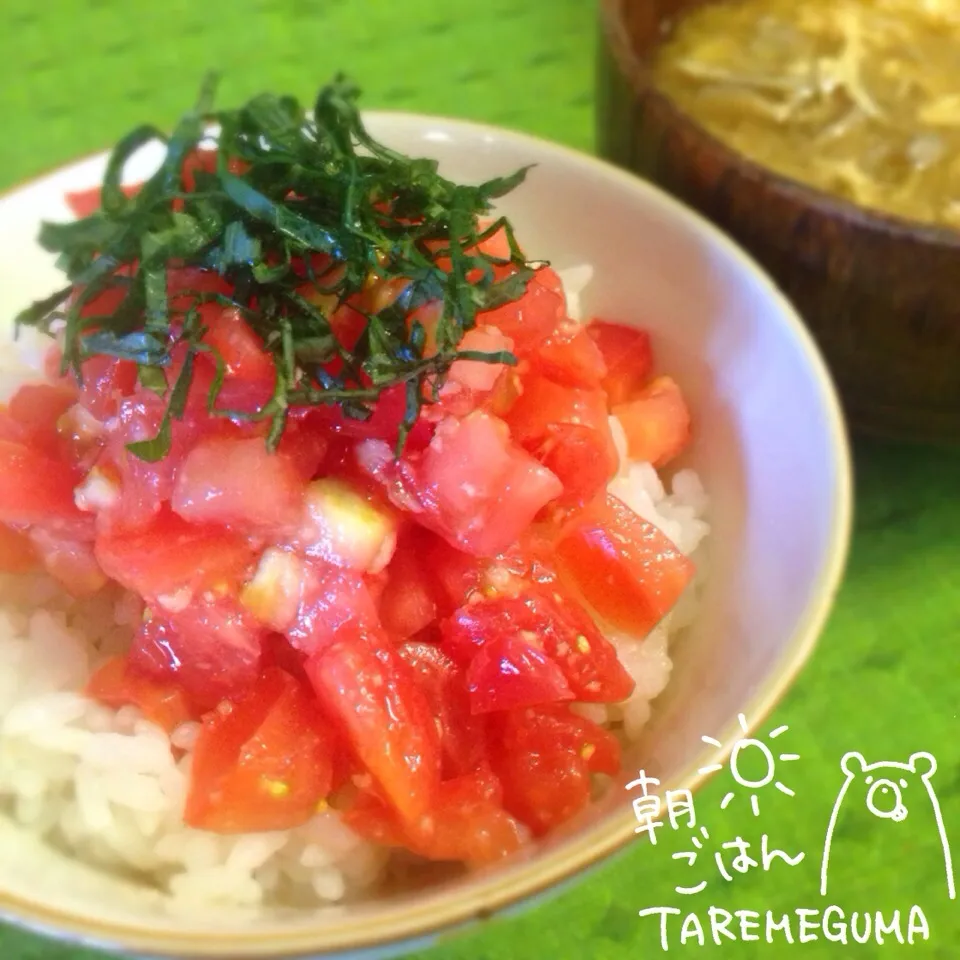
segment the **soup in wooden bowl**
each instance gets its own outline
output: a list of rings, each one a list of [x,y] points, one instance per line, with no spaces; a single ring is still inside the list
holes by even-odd
[[[646,176],[707,216],[753,252],[802,312],[829,361],[854,429],[922,440],[960,440],[960,323],[956,322],[960,282],[960,169],[956,149],[960,128],[960,98],[950,87],[950,77],[959,75],[960,3],[850,0],[829,6],[820,0],[800,5],[780,0],[650,0],[603,0],[598,123],[601,154]]]

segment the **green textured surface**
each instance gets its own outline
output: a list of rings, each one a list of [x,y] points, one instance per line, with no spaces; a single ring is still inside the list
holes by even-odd
[[[725,770],[698,797],[698,813],[715,842],[770,833],[771,843],[807,857],[797,868],[780,864],[724,882],[713,865],[710,844],[694,868],[669,856],[688,847],[689,834],[660,835],[657,847],[638,846],[573,889],[515,919],[499,920],[422,954],[426,958],[633,958],[660,954],[658,920],[636,915],[642,908],[673,905],[707,919],[707,908],[784,912],[836,903],[848,912],[922,908],[930,924],[930,941],[910,947],[895,942],[849,947],[822,939],[792,946],[787,953],[805,956],[954,957],[960,937],[960,903],[947,901],[941,850],[930,817],[916,811],[900,826],[854,815],[840,822],[831,869],[831,897],[818,896],[820,850],[833,801],[843,779],[838,764],[844,751],[858,749],[870,760],[905,760],[912,751],[927,750],[938,757],[937,788],[949,834],[960,859],[960,746],[957,741],[956,634],[960,618],[960,506],[960,454],[861,442],[856,449],[857,513],[855,541],[845,586],[815,659],[769,725],[790,725],[777,746],[802,758],[778,771],[796,797],[761,790],[761,819],[754,820],[741,796],[721,815],[718,803],[732,784]],[[169,123],[194,94],[201,73],[211,65],[225,70],[225,102],[270,87],[309,96],[330,73],[344,67],[362,83],[368,105],[463,116],[520,128],[588,150],[593,142],[594,9],[589,0],[446,0],[168,0],[164,4],[117,0],[4,0],[0,6],[0,107],[6,135],[0,157],[0,189],[110,143],[141,119]],[[5,960],[94,956],[0,927],[0,954]],[[724,943],[723,952],[735,957],[781,956],[783,936],[775,943]],[[718,947],[679,946],[677,920],[671,922],[670,952],[713,953]],[[679,897],[673,886],[709,879],[708,888],[695,897]]]

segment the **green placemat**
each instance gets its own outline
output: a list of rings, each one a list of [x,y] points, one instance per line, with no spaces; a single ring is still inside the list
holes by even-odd
[[[780,957],[788,940],[782,929],[773,930],[767,943],[766,911],[778,922],[787,913],[792,940],[788,956],[953,957],[960,938],[960,904],[947,899],[942,842],[918,769],[900,789],[910,815],[901,823],[869,816],[863,776],[848,790],[831,854],[829,897],[819,897],[821,851],[833,804],[844,781],[839,762],[846,751],[860,751],[868,761],[904,761],[920,750],[935,754],[939,767],[933,779],[947,833],[960,860],[960,755],[954,675],[958,664],[960,504],[960,453],[861,442],[855,451],[858,492],[855,542],[845,585],[816,657],[767,728],[789,727],[776,741],[776,753],[798,754],[799,760],[778,762],[777,776],[793,797],[767,786],[758,790],[760,817],[753,817],[747,792],[725,769],[697,798],[697,827],[659,833],[657,845],[639,844],[586,881],[515,919],[495,921],[423,954],[431,958],[632,958],[660,955],[662,916],[670,952]],[[588,150],[593,146],[594,8],[585,0],[492,0],[484,5],[458,0],[168,0],[164,4],[109,0],[4,0],[0,9],[0,104],[5,136],[0,158],[0,189],[108,144],[144,118],[169,124],[192,97],[207,67],[224,68],[223,98],[228,103],[267,87],[308,95],[336,69],[347,69],[365,88],[367,105],[455,115],[516,127]],[[6,960],[94,956],[0,927],[0,955]],[[895,932],[876,934],[876,911],[907,940],[913,906],[921,909],[929,939],[901,945]],[[764,871],[760,845],[766,832],[770,849],[806,857],[794,867],[775,856]],[[711,912],[720,928],[728,911],[736,941],[711,929]],[[695,864],[672,856],[690,850],[692,834],[702,845]],[[637,915],[650,908],[677,909],[682,915]],[[675,892],[705,881],[708,886],[693,896]],[[872,917],[868,944],[853,941],[866,933],[865,913]],[[736,795],[725,811],[719,809],[728,791]],[[886,799],[875,792],[873,807],[883,809]],[[738,855],[737,838],[751,845]],[[699,926],[707,945],[696,945]],[[742,778],[760,778],[745,767]]]

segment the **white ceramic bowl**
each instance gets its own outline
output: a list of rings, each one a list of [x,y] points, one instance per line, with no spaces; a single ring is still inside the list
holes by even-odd
[[[680,380],[695,413],[697,437],[689,462],[699,470],[711,497],[710,575],[698,622],[673,650],[675,672],[641,744],[626,757],[624,781],[600,804],[558,836],[504,865],[424,891],[330,911],[253,915],[237,912],[188,920],[169,915],[157,894],[63,859],[0,816],[0,914],[42,931],[135,953],[225,957],[334,954],[379,955],[429,942],[437,933],[525,902],[576,876],[634,838],[635,819],[623,785],[640,766],[660,778],[662,790],[699,784],[698,768],[725,758],[740,733],[737,717],[744,713],[751,728],[761,723],[787,689],[815,645],[843,573],[851,518],[851,477],[845,433],[834,390],[817,350],[797,315],[756,265],[716,229],[651,186],[595,159],[519,134],[463,122],[400,114],[368,114],[373,135],[409,154],[435,156],[448,177],[477,181],[535,163],[527,183],[502,203],[530,255],[550,259],[558,269],[589,262],[597,273],[584,298],[587,311],[651,329],[659,365]],[[102,156],[77,163],[0,198],[0,313],[8,319],[29,300],[49,293],[60,280],[50,258],[34,243],[40,220],[68,218],[63,194],[98,184],[106,159]],[[718,739],[720,749],[704,746],[704,734]],[[145,171],[131,167],[128,179],[138,180]]]

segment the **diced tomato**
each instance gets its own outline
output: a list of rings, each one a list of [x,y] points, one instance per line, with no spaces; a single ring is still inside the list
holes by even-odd
[[[216,302],[200,306],[201,321],[208,328],[202,340],[223,362],[225,375],[216,402],[216,409],[253,413],[260,411],[270,400],[274,392],[276,373],[274,365],[261,340],[236,309],[225,309]],[[213,357],[202,357],[202,361],[215,363]]]
[[[59,419],[76,401],[76,391],[64,384],[35,383],[22,385],[11,398],[6,413],[21,428],[24,444],[52,458],[57,458],[62,452],[61,440],[57,427]]]
[[[37,525],[31,529],[29,535],[31,544],[49,574],[61,583],[72,596],[79,597],[92,596],[106,585],[107,579],[97,561],[92,543],[78,540],[58,534]]]
[[[317,653],[334,640],[341,630],[375,631],[380,627],[375,601],[367,585],[361,577],[352,571],[344,570],[319,561],[305,561],[303,567],[304,572],[294,621],[284,631],[291,642],[296,648],[309,655]]]
[[[185,312],[197,302],[198,294],[203,298],[221,296],[229,297],[232,292],[229,282],[216,271],[197,267],[180,267],[168,270],[167,277],[167,291],[170,311],[175,314]]]
[[[183,162],[181,169],[181,178],[184,192],[194,192],[197,186],[196,179],[196,173],[201,172],[211,174],[216,173],[218,161],[218,151],[210,148],[197,148],[188,153]],[[235,175],[240,176],[249,169],[249,164],[235,156],[227,159],[227,171]]]
[[[9,412],[5,406],[0,406],[0,440],[10,442],[19,445],[23,445],[25,441],[25,437],[23,427],[10,416]]]
[[[576,699],[589,702],[620,702],[633,692],[634,683],[620,662],[615,649],[599,630],[586,612],[575,601],[563,597],[555,584],[524,583],[516,595],[486,597],[467,604],[441,625],[444,650],[459,663],[471,663],[496,641],[518,637],[537,648],[553,662]],[[498,646],[488,659],[500,653]],[[550,702],[550,697],[545,698],[536,702]]]
[[[375,598],[370,584],[354,571],[345,570],[321,561],[307,559],[288,549],[268,548],[261,557],[255,573],[241,591],[240,602],[260,622],[272,630],[285,634],[292,645],[303,654],[312,655],[335,638],[336,632],[348,626],[359,629],[379,629],[379,623]]]
[[[98,420],[105,421],[116,414],[121,400],[133,394],[137,381],[137,367],[132,361],[122,360],[104,356],[93,356],[82,363],[82,383],[78,402]]]
[[[497,861],[519,849],[521,842],[520,826],[502,807],[502,790],[498,781],[489,771],[476,771],[440,784],[433,813],[418,824],[419,829],[411,834],[408,842],[411,849],[433,860],[462,861],[468,864],[481,865]]]
[[[197,719],[199,715],[191,704],[182,688],[175,683],[162,681],[141,673],[131,667],[126,658],[116,657],[107,661],[91,676],[85,691],[88,696],[115,710],[128,705],[138,708],[147,720],[159,726],[169,734],[182,723]]]
[[[169,732],[187,720],[203,719],[191,766],[184,820],[189,827],[227,834],[291,829],[309,820],[332,790],[345,822],[363,836],[431,860],[487,864],[515,851],[527,829],[540,836],[579,813],[590,801],[592,776],[620,771],[620,746],[614,734],[570,711],[572,702],[621,703],[635,686],[600,625],[642,637],[672,608],[693,577],[693,565],[664,534],[605,491],[620,461],[611,430],[611,411],[622,423],[631,456],[661,466],[680,453],[690,438],[690,415],[677,385],[666,376],[654,381],[648,335],[601,321],[584,328],[570,320],[560,276],[550,267],[538,268],[519,299],[479,314],[458,349],[481,354],[512,353],[516,363],[454,362],[435,403],[427,402],[399,457],[394,453],[408,405],[406,383],[385,389],[365,419],[347,417],[340,404],[291,407],[276,452],[267,451],[268,420],[251,416],[274,398],[277,372],[256,320],[230,302],[235,295],[263,308],[213,269],[173,265],[165,275],[173,325],[165,377],[171,387],[188,361],[194,370],[184,409],[167,425],[167,401],[140,383],[137,364],[98,356],[84,362],[81,385],[53,370],[50,383],[25,387],[0,414],[0,570],[27,568],[35,558],[74,595],[91,594],[112,578],[147,611],[126,657],[108,661],[92,677],[87,693],[114,708],[130,703]],[[372,277],[343,303],[335,287],[348,267],[325,253],[294,258],[295,291],[325,315],[340,346],[355,353],[372,315],[402,301],[410,277]],[[316,384],[330,375],[372,388],[375,376],[319,343],[316,356],[302,359]],[[138,263],[125,263],[82,311],[90,331],[119,306]],[[437,350],[443,303],[425,303],[405,319],[408,332],[422,326],[425,357]],[[502,261],[492,267],[497,283],[516,275],[507,234],[500,229],[479,251]],[[217,166],[216,151],[196,149],[183,162],[182,181],[188,191]],[[169,452],[154,463],[135,457],[130,444],[155,438],[162,423],[170,429]],[[194,309],[204,330],[199,347],[180,330]],[[441,240],[426,246],[449,269]],[[215,410],[210,409],[218,366],[223,375]],[[387,217],[395,211],[389,197],[378,206]]]
[[[589,502],[605,488],[616,470],[616,462],[602,434],[592,427],[580,424],[564,423],[551,426],[546,436],[534,450],[536,458],[562,482],[564,491],[558,503],[564,506],[578,506]]]
[[[403,846],[424,858],[436,861],[459,861],[478,866],[498,861],[518,849],[521,843],[519,825],[500,806],[502,791],[496,777],[486,769],[440,783],[436,801],[430,813],[409,824],[404,824],[386,804],[372,793],[363,793],[355,805],[344,812],[344,821],[356,832],[372,841],[390,846]]]
[[[481,312],[477,318],[477,323],[494,326],[513,341],[516,351],[522,355],[536,347],[556,329],[565,318],[566,308],[561,285],[556,272],[549,267],[541,267],[528,284],[525,292],[519,299],[488,311]]]
[[[133,529],[149,524],[172,495],[177,466],[195,441],[196,429],[190,421],[174,420],[171,425],[171,447],[167,456],[157,462],[148,462],[137,457],[126,448],[130,444],[153,439],[157,435],[164,413],[164,401],[148,391],[137,391],[133,396],[123,399],[119,405],[117,422],[108,439],[102,466],[109,462],[115,467],[118,497],[104,512],[116,526]]]
[[[279,633],[272,632],[264,635],[261,644],[261,661],[263,668],[277,667],[304,683],[308,683],[308,679],[305,671],[306,655],[292,646],[285,636]]]
[[[428,813],[434,803],[440,780],[440,750],[437,733],[424,695],[415,682],[409,669],[382,634],[341,629],[335,640],[307,662],[306,670],[324,711],[333,719],[399,814],[407,822]]]
[[[399,655],[409,666],[418,685],[426,697],[439,735],[442,754],[442,773],[444,778],[459,776],[476,771],[485,760],[485,727],[483,718],[474,716],[471,711],[464,669],[454,661],[435,644],[413,641],[401,645],[398,649]]]
[[[477,714],[572,700],[573,695],[560,667],[539,649],[534,637],[529,643],[516,636],[503,635],[483,644],[467,667],[466,679],[472,713]]]
[[[21,444],[0,439],[0,522],[9,524],[60,523],[75,523],[86,524],[87,520],[74,503],[74,488],[79,478],[67,465]]]
[[[70,300],[79,301],[82,295],[84,299],[79,310],[79,315],[90,324],[88,331],[96,329],[96,320],[110,317],[116,313],[126,299],[129,289],[125,283],[112,281],[96,292],[88,294],[78,288]],[[122,276],[121,271],[117,271],[117,277]]]
[[[353,351],[366,328],[367,320],[363,314],[348,304],[343,304],[332,313],[329,320],[331,330],[338,341],[347,351]]]
[[[671,610],[693,577],[694,565],[657,527],[641,518],[615,497],[607,495],[571,520],[557,546],[557,557],[563,575],[571,581],[602,619],[615,628],[643,637]]]
[[[483,240],[478,244],[463,251],[467,257],[482,254],[498,260],[509,260],[511,256],[510,242],[505,229],[500,228],[489,237]],[[452,263],[449,257],[437,257],[434,262],[437,267],[448,272],[452,269]],[[478,269],[467,273],[468,282],[477,283],[482,277],[482,271]],[[444,241],[437,241],[426,244],[434,251],[439,251],[447,245]],[[483,231],[489,228],[492,223],[478,224],[478,230]]]
[[[196,172],[202,172],[211,174],[217,171],[217,151],[209,148],[199,148],[190,152],[185,158],[181,170],[183,188],[185,192],[194,192],[196,188]],[[238,158],[232,157],[227,160],[227,171],[236,175],[240,175],[248,169],[248,164]]]
[[[446,618],[471,599],[471,595],[480,590],[486,596],[508,593],[512,595],[530,583],[552,583],[558,578],[553,565],[554,531],[543,524],[535,524],[525,529],[517,540],[493,559],[480,558],[457,549],[441,538],[427,531],[418,531],[417,551],[430,573],[434,599],[440,616]]]
[[[424,568],[429,572],[433,587],[432,595],[439,615],[448,616],[464,603],[469,595],[480,587],[489,562],[458,549],[439,536],[427,530],[416,531],[418,553],[423,559]]]
[[[324,285],[329,286],[342,277],[345,268],[343,264],[335,261],[330,254],[317,252],[313,252],[307,256],[296,256],[291,259],[292,272],[298,277],[305,279],[315,278],[317,280],[323,280]],[[316,290],[312,282],[299,290]]]
[[[400,538],[394,556],[386,570],[386,583],[379,599],[379,615],[384,628],[391,637],[401,640],[411,637],[430,625],[437,617],[437,608],[433,578],[436,574],[425,566],[423,557],[417,550],[422,542],[416,531],[406,531]]]
[[[81,219],[86,218],[100,209],[100,187],[95,187],[86,190],[67,193],[65,197],[66,202],[76,218]]]
[[[184,820],[189,826],[221,833],[247,833],[290,829],[308,821],[330,790],[332,778],[332,747],[329,734],[308,694],[293,677],[275,668],[265,671],[252,690],[206,715],[194,750]]]
[[[503,786],[503,803],[506,810],[531,829],[535,836],[541,836],[573,817],[586,806],[590,798],[590,776],[592,772],[616,773],[620,767],[619,744],[611,733],[559,706],[530,708],[497,715],[491,731],[491,758],[493,767]]]
[[[145,527],[132,531],[102,531],[96,541],[96,557],[105,573],[125,587],[135,591],[152,603],[183,591],[188,594],[239,580],[255,558],[255,549],[245,537],[216,526],[191,524],[165,508]]]
[[[603,355],[585,327],[572,321],[564,321],[538,348],[530,357],[531,366],[534,371],[557,383],[572,387],[595,388],[600,387],[608,373]]]
[[[434,439],[421,457],[412,455],[397,462],[387,446],[362,444],[358,451],[362,466],[382,483],[395,506],[414,513],[418,522],[436,532],[463,551],[479,556],[493,556],[511,546],[544,506],[563,492],[558,479],[523,451],[511,444],[503,422],[477,411],[461,421],[451,417],[439,423]]]
[[[688,444],[691,434],[691,420],[689,411],[682,393],[675,381],[668,377],[659,377],[653,381],[631,401],[613,408],[613,412],[623,427],[627,440],[629,455],[632,459],[651,463],[659,469],[681,454]]]
[[[653,368],[653,358],[649,334],[645,331],[621,324],[595,320],[587,327],[588,332],[602,353],[607,369],[603,384],[611,408],[631,400],[647,383]]]
[[[303,481],[308,481],[317,476],[330,448],[329,438],[323,426],[314,417],[290,415],[287,420],[276,451],[287,458],[293,465],[298,474]]]
[[[4,524],[0,524],[0,572],[7,573],[23,573],[36,568],[38,564],[38,559],[28,537],[25,533],[11,529]]]
[[[187,454],[178,471],[171,499],[172,510],[191,523],[222,524],[248,533],[281,534],[295,530],[300,522],[305,486],[294,464],[282,454],[270,454],[262,437],[248,439],[210,439],[202,441]]]
[[[504,364],[469,360],[458,360],[451,366],[444,390],[456,385],[474,397],[486,395],[491,391],[506,368]],[[468,331],[463,337],[457,347],[458,351],[465,352],[469,351],[483,354],[510,353],[513,345],[511,340],[495,327],[489,326],[479,326]]]
[[[367,326],[367,320],[365,314],[359,310],[354,302],[341,303],[338,294],[323,292],[310,282],[296,289],[299,295],[322,311],[327,316],[331,332],[341,347],[348,353],[353,353]],[[331,376],[338,376],[345,370],[342,356],[338,352],[321,365]],[[335,267],[322,278],[318,277],[318,284],[328,289],[336,283],[342,271],[342,267]]]
[[[529,376],[522,380],[522,393],[505,418],[515,441],[529,449],[536,447],[549,437],[551,427],[563,424],[576,424],[596,431],[603,446],[615,450],[610,432],[606,399],[601,390],[566,387],[542,376]]]
[[[523,379],[522,392],[505,417],[514,439],[532,453],[559,478],[564,487],[563,503],[568,504],[582,503],[598,493],[616,472],[619,461],[609,422],[605,396],[601,390],[566,387],[541,376],[532,376]]]
[[[499,378],[496,384],[486,400],[485,407],[488,412],[497,417],[503,419],[519,398],[522,391],[522,379],[517,369],[513,368],[505,371]]]
[[[402,384],[385,389],[375,403],[372,415],[366,420],[353,419],[344,414],[339,406],[316,409],[314,415],[324,420],[332,432],[357,440],[383,440],[392,450],[396,445],[400,426],[405,415],[406,405],[405,388]],[[421,417],[409,434],[404,448],[411,451],[422,450],[430,441],[434,426]]]
[[[165,401],[148,390],[140,389],[120,403],[117,420],[109,434],[103,460],[115,466],[121,496],[101,517],[111,528],[136,529],[149,524],[172,497],[178,468],[186,455],[202,437],[226,437],[242,435],[244,431],[224,418],[210,417],[193,409],[185,418],[172,420],[170,449],[161,460],[153,462],[143,460],[127,449],[129,444],[152,439],[157,435],[165,410]]]
[[[66,203],[78,219],[86,218],[99,210],[101,203],[101,190],[99,186],[80,191],[68,192],[65,196]],[[140,189],[142,184],[122,186],[123,192],[129,197],[135,196]]]
[[[137,635],[130,655],[131,665],[147,675],[178,683],[202,709],[213,709],[222,699],[230,698],[247,689],[259,675],[262,658],[262,645],[267,632],[229,598],[202,598],[175,612],[169,612],[158,606],[148,614]]]

